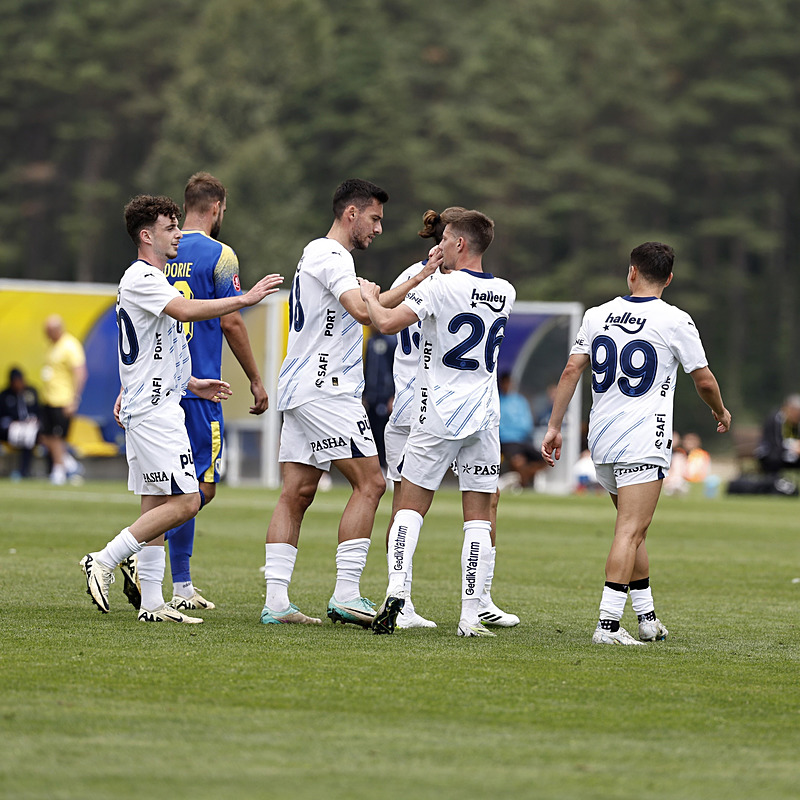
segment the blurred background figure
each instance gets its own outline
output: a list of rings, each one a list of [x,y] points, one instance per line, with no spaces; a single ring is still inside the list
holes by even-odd
[[[663,490],[666,495],[684,495],[688,493],[688,486],[686,478],[687,464],[687,454],[682,442],[681,435],[676,431],[673,432],[672,453],[672,458],[668,474],[663,483]]]
[[[800,394],[794,394],[787,397],[780,408],[765,420],[760,441],[756,449],[755,454],[765,474],[776,475],[785,468],[800,469]]]
[[[509,372],[505,372],[498,378],[500,409],[500,420],[499,431],[502,459],[508,470],[498,481],[500,490],[532,486],[536,474],[547,466],[533,441],[534,425],[530,404],[524,396],[517,392]]]
[[[19,451],[18,465],[11,473],[12,479],[26,478],[30,476],[33,451],[38,436],[39,424],[39,405],[38,394],[34,388],[27,385],[22,371],[17,367],[10,369],[8,386],[0,394],[0,440]]]
[[[702,448],[702,442],[698,434],[694,433],[686,433],[683,437],[683,448],[686,454],[685,473],[685,479],[691,483],[703,483],[708,479],[711,469],[711,458],[708,452]]]
[[[580,457],[573,467],[574,489],[576,493],[581,494],[589,492],[599,492],[604,491],[597,480],[595,466],[589,449],[584,449],[581,453]]]
[[[51,343],[46,354],[42,375],[41,442],[47,447],[52,462],[50,480],[55,485],[63,485],[69,477],[78,477],[82,472],[82,467],[67,450],[66,440],[71,420],[79,408],[83,389],[87,378],[87,373],[84,349],[79,340],[65,330],[62,318],[52,314],[45,322],[45,333]]]
[[[385,428],[391,413],[394,393],[393,363],[397,337],[380,334],[372,325],[371,330],[366,345],[366,351],[364,363],[364,376],[365,384],[362,398],[375,442],[381,467],[386,469],[386,457],[384,437]]]

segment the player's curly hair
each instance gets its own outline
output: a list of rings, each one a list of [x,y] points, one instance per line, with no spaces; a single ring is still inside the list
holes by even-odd
[[[438,245],[441,241],[444,230],[447,225],[452,222],[462,213],[467,210],[462,207],[449,207],[440,214],[433,210],[427,210],[423,216],[423,227],[417,234],[422,238],[433,238]]]
[[[675,257],[673,248],[666,244],[658,242],[647,242],[635,247],[630,256],[630,264],[636,266],[645,280],[658,284],[666,284],[672,271]]]
[[[139,237],[142,229],[151,229],[160,215],[179,220],[181,216],[181,210],[171,198],[164,196],[138,195],[130,200],[124,210],[124,214],[127,232],[138,249]]]
[[[375,184],[361,179],[349,179],[338,185],[333,198],[333,211],[336,218],[340,219],[348,206],[353,205],[360,210],[370,205],[374,199],[381,204],[388,202],[389,196],[387,192]]]

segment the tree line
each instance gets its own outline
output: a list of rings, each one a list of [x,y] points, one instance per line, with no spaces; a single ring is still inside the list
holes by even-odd
[[[239,253],[245,285],[268,270],[290,277],[305,241],[328,230],[331,192],[344,177],[370,178],[388,190],[384,235],[357,260],[361,274],[386,284],[427,249],[416,233],[424,210],[455,204],[480,208],[496,220],[496,236],[487,263],[516,285],[520,299],[580,301],[588,306],[623,292],[628,252],[643,240],[660,239],[676,247],[676,279],[664,298],[687,309],[696,320],[729,406],[739,420],[755,420],[789,391],[800,391],[797,344],[798,267],[800,0],[518,0],[425,4],[415,0],[328,2],[324,0],[177,0],[156,8],[142,0],[3,0],[4,81],[0,82],[0,127],[4,156],[0,172],[0,273],[5,277],[116,282],[133,255],[121,221],[121,207],[135,192],[166,193],[180,200],[186,177],[202,168],[216,174],[230,190],[223,236]],[[696,428],[702,421],[679,394],[677,416]]]

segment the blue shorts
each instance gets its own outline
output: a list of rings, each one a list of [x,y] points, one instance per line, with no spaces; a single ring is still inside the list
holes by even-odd
[[[220,470],[223,445],[224,423],[221,404],[205,399],[183,399],[180,404],[184,410],[186,428],[191,445],[198,482],[215,483],[220,482]]]

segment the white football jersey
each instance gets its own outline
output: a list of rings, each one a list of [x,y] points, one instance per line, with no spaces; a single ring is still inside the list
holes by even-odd
[[[422,322],[422,343],[416,381],[412,431],[420,429],[444,439],[462,439],[478,431],[499,426],[499,400],[496,376],[497,354],[515,298],[515,290],[509,282],[488,273],[460,270],[444,274],[437,272],[409,293],[403,302],[415,312]]]
[[[119,284],[116,306],[119,349],[119,371],[122,390],[120,419],[126,428],[132,428],[147,415],[156,414],[163,405],[171,403],[178,404],[191,376],[191,358],[182,323],[163,313],[165,305],[182,294],[170,284],[162,271],[139,259],[127,269]]]
[[[287,353],[281,368],[278,385],[278,410],[292,409],[305,403],[342,395],[361,397],[364,385],[362,355],[363,345],[363,328],[344,308],[338,300],[345,291],[359,288],[352,256],[341,244],[332,239],[320,238],[307,245],[299,262],[291,285],[289,305],[289,332]]]
[[[626,296],[616,298],[600,306],[587,310],[571,354],[588,354],[591,360],[593,401],[590,416],[588,439],[593,461],[598,464],[639,462],[668,467],[671,459],[673,403],[678,364],[687,374],[708,364],[696,326],[687,313],[655,297],[643,298]]]
[[[392,425],[399,427],[410,427],[413,410],[414,390],[419,360],[421,336],[421,321],[397,333],[397,345],[394,352],[393,369],[394,389],[395,393],[390,421]],[[405,269],[393,283],[391,288],[394,288],[418,274],[427,261],[422,261]]]

